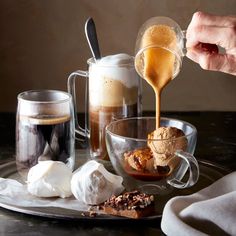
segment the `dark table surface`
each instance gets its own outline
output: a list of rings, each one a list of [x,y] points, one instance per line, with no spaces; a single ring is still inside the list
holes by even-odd
[[[28,215],[7,210],[3,208],[0,208],[0,235],[56,235],[58,236],[63,235],[162,235],[160,228],[160,220],[149,222],[130,223],[108,222],[110,223],[104,222],[60,220]],[[162,116],[181,119],[189,122],[196,126],[198,133],[198,139],[195,156],[198,160],[206,160],[217,164],[232,171],[236,170],[236,112],[170,112],[168,113],[163,113]],[[9,113],[0,113],[0,164],[7,162],[12,158],[14,158],[15,146],[15,114]],[[153,113],[145,113],[145,115],[153,115]]]

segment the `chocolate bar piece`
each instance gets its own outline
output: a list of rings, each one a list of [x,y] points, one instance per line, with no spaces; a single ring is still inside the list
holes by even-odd
[[[136,219],[139,218],[152,215],[154,212],[154,196],[152,195],[148,195],[144,193],[140,193],[140,192],[136,190],[131,192],[127,192],[118,196],[113,196],[109,199],[103,204],[103,211],[107,214],[108,214],[125,217],[132,218]]]

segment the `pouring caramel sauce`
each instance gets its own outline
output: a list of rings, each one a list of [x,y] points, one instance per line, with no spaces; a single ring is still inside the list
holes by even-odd
[[[161,94],[164,88],[173,78],[176,60],[176,56],[171,50],[177,48],[177,39],[176,34],[172,28],[166,25],[155,25],[148,28],[144,33],[141,40],[141,50],[136,57],[135,63],[136,69],[142,71],[142,76],[151,86],[155,92],[156,104],[156,130],[147,136],[148,138],[155,139],[155,133],[160,127],[160,118]],[[168,176],[174,168],[166,165],[162,166],[156,166],[153,164],[154,158],[151,148],[154,144],[150,145],[153,141],[149,141],[150,143],[146,149],[146,153],[143,148],[135,150],[127,155],[125,153],[126,160],[126,164],[124,167],[127,173],[137,179],[149,181],[159,180]],[[139,160],[141,165],[143,168],[139,169],[137,163]]]
[[[156,129],[160,127],[160,111],[161,97],[161,93],[163,89],[173,78],[175,62],[175,54],[169,50],[172,48],[176,48],[177,40],[175,32],[169,26],[165,25],[155,25],[148,28],[144,33],[142,39],[143,56],[142,60],[143,66],[143,76],[146,81],[151,85],[154,90],[156,99]],[[137,61],[136,64],[141,63]]]

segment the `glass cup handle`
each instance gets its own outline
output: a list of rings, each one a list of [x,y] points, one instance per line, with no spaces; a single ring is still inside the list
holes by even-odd
[[[78,120],[77,114],[76,95],[75,80],[78,78],[87,78],[88,76],[88,71],[77,70],[69,75],[67,84],[68,90],[68,92],[72,95],[73,103],[74,114],[75,122],[75,133],[76,133],[78,137],[76,137],[77,140],[83,142],[85,142],[86,138],[88,133],[86,129],[86,116],[85,119],[85,128],[83,128],[79,125]],[[87,102],[87,84],[86,82],[85,100],[85,108],[86,110]],[[87,113],[86,111],[85,114]]]
[[[193,186],[198,180],[199,176],[199,166],[197,161],[194,156],[189,153],[185,152],[181,150],[177,150],[175,153],[175,155],[179,157],[183,160],[180,167],[178,168],[177,172],[173,178],[167,180],[167,183],[176,188],[182,189],[185,188]],[[189,176],[187,181],[185,182],[182,181],[183,178],[187,171],[189,172]]]
[[[186,38],[187,30],[182,30],[183,38],[183,45],[182,52],[182,56],[186,56],[187,52],[186,42]]]
[[[208,43],[199,43],[199,45],[202,49],[204,51],[212,53],[218,53],[219,49],[217,45]],[[186,45],[186,38],[187,30],[183,30],[182,31],[181,30],[183,39],[182,52],[182,56],[186,56],[188,50],[192,48],[187,48]]]

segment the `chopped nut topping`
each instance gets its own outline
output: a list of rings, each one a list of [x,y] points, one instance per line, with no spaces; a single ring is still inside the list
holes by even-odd
[[[148,195],[144,193],[140,193],[140,192],[136,190],[134,191],[125,193],[116,197],[117,196],[113,196],[104,203],[105,208],[106,207],[109,206],[116,209],[121,210],[122,210],[129,209],[127,210],[136,209],[142,209],[152,204],[154,200],[154,196],[152,195]]]

